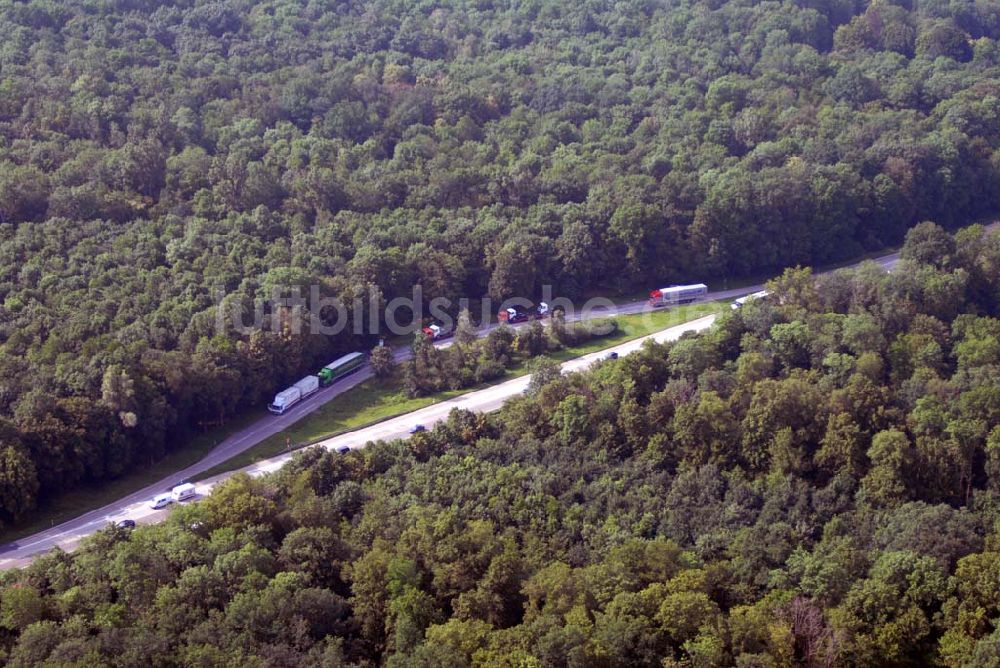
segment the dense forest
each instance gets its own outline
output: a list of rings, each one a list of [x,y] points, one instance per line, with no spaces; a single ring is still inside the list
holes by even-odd
[[[0,1],[0,351],[0,520],[8,522],[31,510],[39,498],[84,482],[101,481],[150,462],[193,433],[266,401],[277,388],[337,354],[372,343],[353,336],[295,336],[283,313],[267,313],[285,326],[246,335],[216,327],[216,299],[245,310],[274,291],[316,285],[323,296],[375,306],[420,284],[428,297],[536,296],[543,283],[566,295],[621,291],[683,279],[701,280],[838,260],[897,240],[920,219],[948,226],[996,209],[1000,195],[1000,6],[992,0],[916,2],[688,0],[613,2],[447,0],[422,2],[69,0]]]
[[[790,270],[772,283],[773,297],[721,316],[712,331],[595,365],[588,373],[549,377],[493,415],[453,411],[447,422],[404,441],[373,444],[345,455],[312,447],[269,478],[232,477],[201,503],[176,509],[164,524],[129,531],[111,527],[93,536],[74,554],[56,552],[0,577],[0,645],[10,666],[501,666],[834,666],[908,665],[995,666],[1000,662],[1000,268],[1000,233],[984,239],[978,227],[952,237],[928,222],[910,232],[900,270],[888,275],[875,265],[815,278],[806,270]]]

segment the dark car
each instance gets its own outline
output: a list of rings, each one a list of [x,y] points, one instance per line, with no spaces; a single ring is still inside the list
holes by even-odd
[[[117,522],[115,525],[117,528],[131,530],[135,528],[136,524],[134,520],[129,519],[125,519]]]
[[[426,427],[422,424],[418,424],[413,426],[410,430],[409,434],[414,434],[426,431]]]

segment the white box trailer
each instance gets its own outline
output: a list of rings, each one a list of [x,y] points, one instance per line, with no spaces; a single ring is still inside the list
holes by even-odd
[[[298,388],[301,394],[300,399],[303,399],[311,395],[319,389],[319,377],[312,374],[301,379],[292,386]]]
[[[699,283],[700,284],[682,285],[676,285],[654,290],[650,292],[649,299],[649,305],[654,307],[684,304],[693,302],[706,296],[708,292],[707,285]]]
[[[749,301],[766,298],[769,294],[767,290],[761,290],[736,299],[731,304],[731,309],[736,310],[740,308]]]
[[[319,377],[310,375],[303,378],[298,381],[292,386],[276,394],[273,402],[267,406],[269,411],[275,414],[280,415],[300,401],[314,393],[319,389]]]

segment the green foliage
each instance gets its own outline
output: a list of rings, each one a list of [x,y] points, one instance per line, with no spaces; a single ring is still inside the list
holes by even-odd
[[[22,576],[8,574],[1,595],[3,659],[12,665],[136,665],[158,655],[185,665],[337,665],[353,663],[524,665],[886,663],[989,664],[998,654],[992,593],[994,530],[998,484],[1000,237],[974,229],[952,238],[927,218],[949,227],[998,208],[1000,31],[990,3],[559,3],[340,3],[97,2],[0,4],[0,518],[10,523],[64,488],[107,480],[156,459],[195,432],[263,403],[275,389],[345,352],[375,343],[355,334],[308,335],[288,308],[264,309],[264,332],[216,324],[217,301],[249,321],[257,301],[305,287],[344,301],[349,325],[419,283],[428,297],[538,296],[545,283],[571,295],[638,289],[701,276],[738,276],[842,259],[906,238],[900,269],[888,276],[876,267],[814,280],[808,270],[790,270],[768,287],[775,297],[723,318],[717,329],[545,387],[479,424],[466,418],[403,447],[388,443],[345,458],[321,458],[265,483],[235,478],[204,503],[201,520],[96,537],[77,556],[48,558]],[[413,395],[500,377],[511,361],[586,340],[591,334],[555,315],[550,331],[497,329],[479,346],[461,325],[449,353],[415,342],[417,358],[403,373]],[[682,588],[665,572],[628,579],[618,546],[675,539],[690,569],[713,573],[704,588]],[[947,528],[939,549],[918,529],[931,520]]]
[[[376,377],[382,378],[391,376],[394,372],[396,367],[394,356],[391,347],[379,345],[372,349],[368,360],[372,370]]]
[[[996,378],[1000,375],[1000,330],[992,297],[966,284],[949,319],[929,315],[935,304],[916,300],[901,310],[901,295],[920,295],[933,277],[965,271],[992,258],[989,242],[961,252],[936,230],[923,225],[908,240],[898,272],[855,270],[816,280],[806,271],[789,272],[777,284],[776,297],[724,314],[711,331],[663,345],[649,344],[616,362],[556,379],[547,358],[539,356],[531,390],[488,416],[455,410],[442,425],[402,442],[375,443],[343,455],[314,448],[299,453],[280,472],[256,480],[240,474],[219,485],[207,500],[175,510],[163,525],[97,532],[73,555],[55,552],[24,570],[0,574],[0,648],[13,666],[59,663],[73,657],[89,664],[132,665],[151,655],[178,664],[461,666],[526,665],[989,665],[997,651],[1000,580]],[[521,333],[502,327],[481,343],[451,346],[470,358],[522,355]],[[444,354],[419,337],[413,342],[418,361],[432,370]]]
[[[535,395],[548,385],[558,379],[561,375],[560,367],[558,363],[550,359],[543,356],[533,360],[530,366],[531,376],[526,392],[529,395]]]
[[[322,3],[113,3],[71,2],[0,5],[0,240],[0,410],[9,422],[0,438],[34,465],[17,476],[21,501],[0,511],[7,522],[68,487],[102,482],[155,460],[196,433],[263,405],[273,392],[346,351],[370,348],[376,337],[356,335],[372,311],[421,285],[425,298],[539,297],[546,284],[568,297],[646,289],[667,282],[777,272],[790,265],[838,261],[901,240],[907,229],[928,218],[950,226],[998,208],[996,82],[1000,78],[999,31],[989,3],[800,4],[682,3],[439,3],[433,10],[378,0],[333,7]],[[957,297],[969,286],[996,305],[997,261],[967,262],[984,242],[972,233],[898,296],[900,306],[913,302],[937,318],[951,319]],[[305,334],[292,312],[277,305],[258,312],[269,330],[248,334],[227,319],[218,327],[216,304],[252,323],[260,301],[315,287],[321,299],[339,298],[346,308],[299,314],[350,325],[338,336]],[[457,361],[411,386],[415,394],[499,377],[511,354],[501,346],[482,359]],[[792,320],[776,332],[781,364],[805,365]],[[921,223],[907,256],[918,262],[940,234]],[[585,340],[578,328],[555,323],[549,349]],[[899,344],[900,373],[926,352],[923,342]],[[537,333],[525,333],[516,350],[533,355],[545,352]],[[790,290],[788,298],[809,309],[811,296]],[[468,328],[459,325],[455,340],[468,346]]]
[[[23,631],[30,625],[41,620],[45,612],[45,601],[33,587],[25,585],[14,585],[6,588],[0,595],[0,622],[6,629],[19,632]]]

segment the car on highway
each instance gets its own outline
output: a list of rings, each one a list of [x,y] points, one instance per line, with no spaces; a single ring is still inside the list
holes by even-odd
[[[618,352],[613,351],[611,352],[606,354],[604,359],[607,360],[614,360],[618,359],[619,355]]]
[[[158,510],[166,507],[173,503],[173,499],[170,493],[163,493],[155,496],[150,500],[148,504],[151,509]]]
[[[73,549],[67,546],[73,545],[82,531],[91,532],[90,525],[80,517],[66,524],[73,527],[72,531],[67,530],[61,534],[59,538],[48,539],[44,533],[38,533],[31,537],[27,537],[19,543],[8,543],[0,546],[0,557],[14,553],[10,558],[29,559],[40,553],[37,542],[44,539],[45,544],[59,545],[66,549]],[[226,458],[246,451],[246,449],[260,442],[264,435],[259,429],[265,424],[261,421],[250,426],[244,431],[237,432],[220,444],[214,452],[225,451]],[[640,301],[621,305],[622,312],[640,313],[647,304],[647,299]],[[341,395],[336,387],[326,395],[325,393],[319,401],[325,403]],[[397,363],[409,358],[409,350],[401,349],[395,352]],[[171,505],[171,501],[165,499],[160,506],[152,499],[148,503],[155,511]],[[117,500],[114,505],[110,505],[100,510],[109,513],[119,512],[120,508]],[[731,290],[715,295],[709,294],[706,298],[721,299]],[[188,527],[192,530],[201,530],[200,523],[196,522]],[[175,480],[172,474],[169,480],[161,481],[164,487]],[[375,440],[382,435],[371,433],[370,437]],[[550,307],[551,311],[563,310],[559,307]],[[1000,223],[993,223],[994,228]]]
[[[115,526],[120,529],[133,530],[136,526],[135,521],[130,519],[124,519],[116,522]]]
[[[179,502],[194,498],[197,494],[195,486],[190,483],[184,483],[172,488],[171,495],[173,501]]]
[[[351,450],[350,446],[343,445],[345,446],[340,446],[336,448],[336,452],[340,454],[346,454],[350,452]]]
[[[421,424],[416,424],[410,429],[409,433],[414,434],[426,431],[426,427]]]

